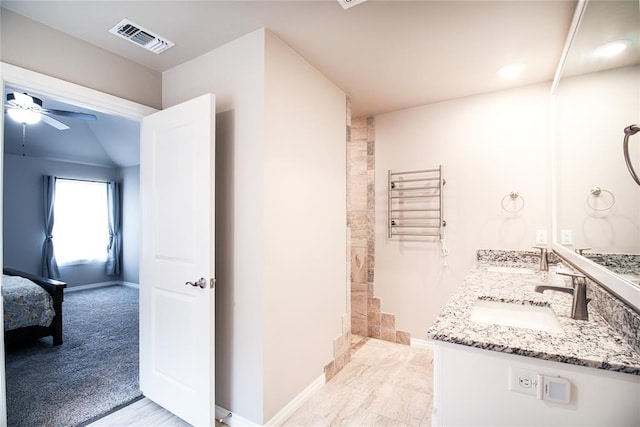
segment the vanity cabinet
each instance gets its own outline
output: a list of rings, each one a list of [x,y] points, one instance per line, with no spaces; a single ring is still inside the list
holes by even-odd
[[[559,285],[558,266],[554,265],[548,272],[540,271],[525,253],[498,251],[479,251],[479,260],[464,279],[462,285],[451,298],[427,333],[434,343],[434,393],[432,418],[434,426],[601,426],[605,427],[640,426],[640,354],[619,331],[613,328],[596,309],[600,296],[592,292],[588,320],[578,320],[571,317],[572,295],[562,292],[535,292],[538,288]],[[556,385],[548,391],[559,401],[564,395],[561,390],[570,390],[566,403],[538,398],[536,382],[540,382],[539,374]],[[540,312],[535,307],[547,308],[557,321],[557,327],[549,329],[546,324],[536,323],[528,314]],[[486,307],[488,302],[495,303],[500,307],[500,318],[480,315],[478,309]],[[515,324],[505,321],[515,316],[522,322]]]
[[[476,426],[480,425],[499,426],[599,426],[607,427],[640,426],[640,376],[491,351],[451,343],[436,341],[434,349],[434,389],[432,422],[434,426]],[[570,402],[565,404],[539,400],[535,396],[509,390],[510,371],[515,368],[566,378],[571,383]]]

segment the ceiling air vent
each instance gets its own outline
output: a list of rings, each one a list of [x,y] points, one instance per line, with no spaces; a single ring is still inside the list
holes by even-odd
[[[144,48],[154,53],[158,54],[174,46],[174,43],[157,35],[150,31],[143,28],[127,19],[124,19],[110,29],[109,32],[123,38]]]
[[[338,0],[338,1],[340,4],[345,10],[362,3],[366,1],[367,0]]]

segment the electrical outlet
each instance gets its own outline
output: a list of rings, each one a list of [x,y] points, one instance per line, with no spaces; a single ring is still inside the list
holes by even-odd
[[[508,374],[509,377],[508,390],[536,397],[537,399],[550,401],[558,403],[567,404],[571,402],[571,390],[573,386],[569,380],[553,374],[541,373],[518,367],[509,366]]]
[[[573,245],[572,230],[561,230],[560,234],[561,242],[562,245]]]
[[[536,244],[543,244],[541,245],[547,244],[547,231],[545,230],[537,230],[536,233]]]
[[[509,390],[534,396],[536,396],[536,383],[537,373],[535,372],[520,368],[509,366],[509,383],[508,388]]]
[[[527,377],[520,377],[518,378],[519,384],[519,386],[526,389],[526,388],[530,388],[532,386],[532,382],[531,378]]]

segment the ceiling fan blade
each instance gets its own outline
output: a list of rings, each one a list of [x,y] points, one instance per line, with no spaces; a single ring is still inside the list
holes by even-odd
[[[46,115],[47,114],[42,114],[41,121],[59,130],[64,130],[69,129],[69,126],[53,118]]]
[[[48,109],[42,109],[42,111],[46,113],[51,114],[67,117],[83,119],[88,120],[97,120],[97,117],[95,115],[87,113],[75,112],[62,110]]]

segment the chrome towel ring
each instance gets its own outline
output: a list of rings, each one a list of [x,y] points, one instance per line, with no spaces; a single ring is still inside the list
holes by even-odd
[[[524,208],[525,202],[524,198],[517,192],[512,192],[506,195],[502,198],[501,205],[503,210],[510,213],[514,213],[518,212]],[[518,208],[518,199],[522,200]],[[512,207],[508,207],[508,205],[513,205]]]
[[[595,211],[606,211],[612,208],[615,204],[615,196],[611,191],[603,189],[597,186],[590,188],[590,193],[587,197],[586,201],[588,206]],[[604,193],[609,194],[611,201],[607,206],[603,207],[596,207],[596,200]]]
[[[636,125],[631,125],[624,129],[625,135],[623,145],[623,151],[625,162],[630,173],[635,182],[640,186],[640,179],[635,171],[633,167],[630,159],[628,143],[629,141],[629,137],[640,131],[640,127]]]

